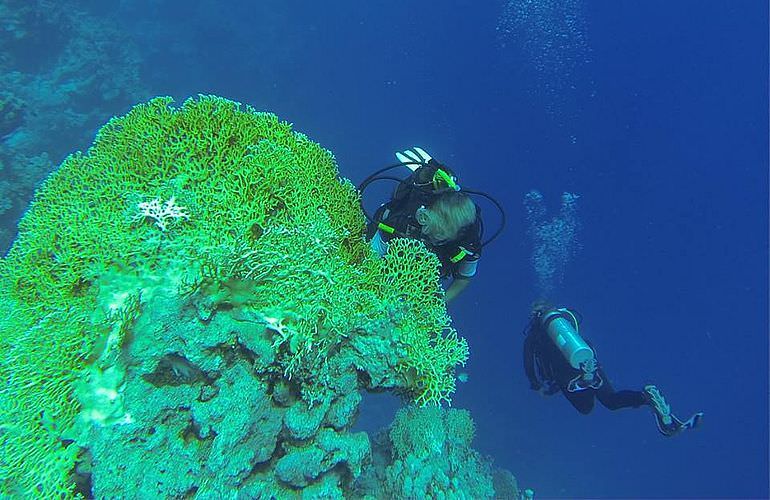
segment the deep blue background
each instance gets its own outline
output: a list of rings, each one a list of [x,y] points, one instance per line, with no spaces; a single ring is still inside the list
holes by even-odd
[[[497,29],[504,2],[285,1],[222,3],[124,1],[121,20],[142,47],[146,59],[144,79],[156,92],[182,98],[199,93],[214,93],[277,113],[336,154],[342,174],[358,182],[372,170],[393,162],[393,151],[420,144],[458,172],[464,185],[490,192],[504,204],[509,220],[507,231],[486,253],[472,288],[450,308],[459,330],[471,342],[470,381],[459,387],[453,406],[471,409],[478,426],[477,448],[508,468],[541,497],[760,497],[768,495],[768,338],[767,307],[768,63],[767,2],[760,0],[688,1],[570,0],[566,8],[581,10],[589,53],[565,48],[565,56],[586,55],[555,81],[562,94],[545,91],[542,67],[510,37],[504,45]],[[556,206],[561,191],[580,193],[581,250],[571,264],[555,301],[576,307],[585,317],[583,331],[598,346],[600,359],[618,387],[638,388],[649,381],[658,384],[681,417],[702,409],[706,415],[702,429],[670,440],[659,435],[647,410],[610,412],[601,407],[588,417],[577,414],[562,397],[544,398],[529,390],[521,368],[521,333],[534,293],[521,196],[536,187]],[[493,209],[485,206],[489,227],[496,223]],[[545,60],[551,71],[564,63]]]

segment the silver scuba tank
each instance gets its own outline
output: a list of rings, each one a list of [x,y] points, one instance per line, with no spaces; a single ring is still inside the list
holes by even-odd
[[[561,308],[557,309],[552,309],[544,313],[541,317],[541,323],[550,338],[558,348],[562,354],[572,367],[578,370],[582,370],[586,363],[590,360],[594,359],[595,353],[587,344],[577,331],[577,322],[573,314],[567,308]]]

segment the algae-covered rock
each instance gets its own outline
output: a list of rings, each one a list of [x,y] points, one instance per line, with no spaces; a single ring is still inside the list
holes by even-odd
[[[313,436],[317,433],[325,415],[328,409],[328,404],[323,403],[319,405],[309,406],[303,402],[301,403],[292,405],[286,412],[284,422],[289,435],[294,439],[303,440]]]
[[[411,406],[399,410],[387,433],[380,434],[374,443],[372,465],[359,478],[355,486],[356,495],[369,498],[449,498],[466,499],[519,498],[515,478],[507,471],[495,468],[489,460],[483,457],[471,447],[475,432],[475,427],[469,412],[455,409],[445,409],[435,406],[419,407]]]

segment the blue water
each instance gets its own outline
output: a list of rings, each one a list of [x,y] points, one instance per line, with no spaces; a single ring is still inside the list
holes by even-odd
[[[114,17],[140,52],[139,69],[146,95],[171,95],[181,100],[190,95],[213,93],[274,112],[335,153],[342,173],[357,183],[373,170],[394,162],[393,152],[418,144],[458,172],[462,185],[488,192],[502,203],[509,219],[505,233],[486,250],[472,287],[449,308],[458,329],[470,342],[469,381],[458,388],[453,406],[470,409],[478,426],[476,448],[516,474],[521,484],[533,488],[539,497],[715,497],[750,498],[768,496],[768,60],[767,3],[757,0],[734,1],[524,0],[485,2],[299,1],[238,2],[159,2],[123,1],[119,11],[92,7],[98,16]],[[648,410],[596,411],[582,417],[560,395],[545,399],[529,389],[521,365],[522,329],[536,294],[522,198],[532,187],[540,190],[555,211],[562,191],[580,194],[580,244],[551,300],[577,308],[584,316],[583,331],[597,347],[599,359],[618,389],[657,383],[679,416],[705,411],[703,428],[668,440],[658,434]],[[489,229],[498,223],[494,207],[481,203]],[[128,103],[105,111],[104,120],[128,110]],[[375,205],[388,192],[383,187],[368,194]]]

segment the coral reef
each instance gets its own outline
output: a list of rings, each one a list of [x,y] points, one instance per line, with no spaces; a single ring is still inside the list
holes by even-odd
[[[491,470],[470,447],[475,431],[469,412],[462,410],[445,410],[436,406],[420,408],[406,408],[399,411],[390,429],[390,438],[393,448],[393,463],[386,468],[386,490],[389,496],[395,498],[439,498],[443,497],[490,498],[494,496]]]
[[[353,496],[368,498],[443,498],[474,499],[491,498],[520,499],[520,492],[515,477],[507,470],[495,467],[491,459],[482,456],[470,447],[475,434],[475,426],[468,411],[430,406],[407,406],[398,411],[394,420],[386,432],[382,432],[372,440],[372,463],[354,483]]]
[[[19,226],[19,236],[0,265],[0,348],[5,353],[0,362],[0,491],[5,495],[116,497],[141,493],[161,497],[219,498],[236,490],[246,498],[342,497],[370,465],[371,451],[368,435],[351,431],[363,390],[393,390],[422,405],[439,405],[454,391],[454,369],[468,358],[467,343],[451,328],[438,279],[438,259],[415,241],[394,240],[384,260],[374,255],[363,238],[364,221],[355,187],[339,177],[333,155],[273,116],[215,96],[200,96],[175,109],[170,98],[155,98],[102,126],[89,152],[73,154],[42,184]],[[394,492],[456,490],[465,488],[487,497],[489,474],[472,481],[457,470],[481,466],[467,448],[474,431],[465,413],[425,414],[419,426],[434,417],[446,431],[424,438],[418,461],[436,453],[436,438],[446,435],[448,460],[441,473],[412,486],[400,485],[415,470],[405,454],[409,436],[402,416],[394,426],[396,458],[388,477]]]

